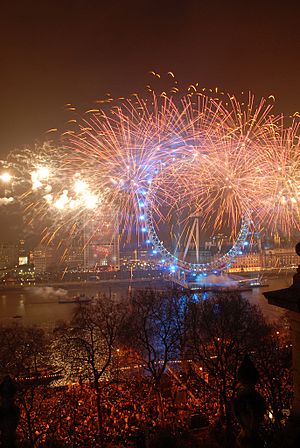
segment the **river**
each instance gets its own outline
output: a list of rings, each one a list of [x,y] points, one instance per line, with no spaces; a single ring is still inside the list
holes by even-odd
[[[85,284],[83,287],[66,285],[61,287],[39,286],[17,290],[0,290],[0,323],[5,325],[18,322],[27,325],[31,325],[35,324],[46,329],[53,329],[57,321],[62,320],[69,320],[76,305],[71,303],[59,303],[59,297],[71,297],[81,292],[91,296],[95,296],[99,293],[103,293],[115,297],[120,298],[126,296],[128,292],[128,285],[112,284]],[[268,277],[268,286],[261,288],[255,288],[251,291],[246,291],[241,294],[251,302],[259,306],[267,320],[273,321],[283,315],[284,310],[268,304],[262,293],[269,290],[281,289],[290,286],[292,280],[292,276]],[[141,288],[150,287],[162,289],[162,283],[153,281],[153,283],[148,282],[134,285],[134,288]]]

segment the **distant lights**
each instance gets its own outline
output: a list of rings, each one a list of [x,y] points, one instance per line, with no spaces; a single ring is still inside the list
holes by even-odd
[[[141,230],[143,233],[147,232],[147,228],[146,227],[142,227]]]

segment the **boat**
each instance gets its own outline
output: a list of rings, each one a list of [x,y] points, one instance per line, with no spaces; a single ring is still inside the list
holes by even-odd
[[[239,280],[238,283],[239,288],[244,287],[246,286],[251,288],[252,289],[254,288],[265,287],[269,286],[267,282],[263,277],[262,275],[255,278],[251,278],[247,279]]]
[[[75,303],[79,304],[84,303],[90,303],[92,300],[92,298],[84,294],[80,294],[72,297],[62,297],[58,299],[58,303],[62,304],[71,303]]]

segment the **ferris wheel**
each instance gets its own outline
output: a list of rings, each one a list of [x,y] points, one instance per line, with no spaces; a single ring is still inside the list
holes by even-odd
[[[241,225],[237,236],[230,249],[225,253],[211,261],[205,263],[201,262],[200,245],[200,223],[201,217],[196,215],[189,218],[191,222],[184,247],[179,256],[171,251],[165,245],[163,241],[158,234],[157,227],[154,221],[151,206],[148,205],[145,209],[145,217],[149,238],[156,251],[160,253],[164,262],[170,266],[174,271],[177,267],[186,272],[192,272],[209,274],[223,271],[227,269],[234,263],[236,259],[241,253],[248,235],[251,222],[251,218],[249,213],[245,213],[241,221]],[[195,260],[193,261],[188,260],[188,252],[193,251]]]

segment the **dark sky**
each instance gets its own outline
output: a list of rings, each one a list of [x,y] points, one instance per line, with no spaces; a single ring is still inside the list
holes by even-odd
[[[152,68],[163,74],[170,70],[174,71],[183,86],[198,81],[203,85],[210,87],[218,86],[228,91],[250,90],[259,95],[275,94],[279,109],[287,114],[299,110],[300,91],[299,82],[300,62],[299,33],[299,1],[274,1],[248,2],[175,0],[171,1],[99,0],[60,0],[20,1],[16,0],[2,4],[0,14],[0,78],[1,82],[0,111],[1,116],[0,157],[12,149],[42,138],[44,130],[61,125],[63,120],[63,105],[68,102],[90,106],[96,98],[103,97],[106,92],[124,96],[137,91],[141,92],[151,78],[148,73]]]

